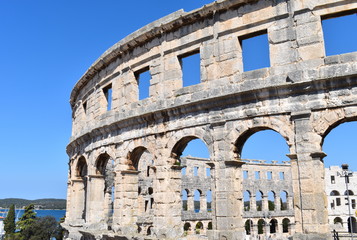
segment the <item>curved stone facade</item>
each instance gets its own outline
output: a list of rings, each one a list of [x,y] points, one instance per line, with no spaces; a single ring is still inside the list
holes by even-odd
[[[189,141],[198,138],[205,142],[209,151],[213,185],[212,194],[212,229],[205,232],[209,239],[243,239],[245,234],[243,215],[243,195],[241,151],[246,140],[257,131],[271,129],[281,134],[285,139],[290,151],[294,217],[295,234],[293,239],[329,239],[327,203],[324,187],[324,173],[322,145],[324,137],[334,127],[340,123],[357,119],[357,52],[326,57],[321,22],[323,18],[357,11],[356,1],[303,0],[283,1],[220,0],[188,13],[179,11],[150,24],[125,38],[104,53],[88,70],[74,87],[70,99],[73,112],[72,136],[67,151],[70,159],[67,212],[65,224],[70,239],[113,239],[120,236],[130,239],[142,239],[149,237],[159,239],[176,239],[185,237],[181,195],[182,182],[180,156]],[[267,33],[270,55],[270,67],[249,71],[243,71],[242,40],[262,33]],[[181,62],[190,54],[199,54],[200,84],[184,87]],[[140,74],[148,71],[151,76],[148,98],[139,100]]]

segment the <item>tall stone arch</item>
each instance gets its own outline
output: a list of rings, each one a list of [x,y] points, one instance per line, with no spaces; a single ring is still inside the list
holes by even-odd
[[[68,216],[69,222],[73,225],[81,225],[85,224],[86,220],[87,200],[87,192],[88,166],[86,158],[82,155],[76,159],[72,162],[71,171],[71,178],[69,182],[70,187],[68,195],[70,200],[67,204],[67,208],[71,209],[70,213],[72,213]]]
[[[102,149],[92,153],[92,157],[97,154],[92,160],[92,164],[91,173],[88,177],[88,195],[87,199],[88,203],[87,212],[88,220],[88,224],[101,224],[101,229],[107,229],[111,227],[112,217],[114,209],[114,199],[112,199],[112,195],[114,195],[115,183],[115,158]]]
[[[281,116],[260,117],[238,122],[234,124],[234,130],[230,131],[229,137],[232,141],[231,150],[235,155],[237,159],[240,159],[242,150],[246,141],[255,133],[265,130],[273,130],[279,134],[285,139],[290,151],[289,154],[293,154],[295,152],[294,139],[294,127],[289,115],[285,115]]]

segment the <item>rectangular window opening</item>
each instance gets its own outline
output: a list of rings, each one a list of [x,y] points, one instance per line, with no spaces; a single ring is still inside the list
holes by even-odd
[[[206,168],[206,177],[210,177],[211,175],[211,169],[210,168]]]
[[[331,184],[335,184],[335,176],[331,176]]]
[[[149,67],[147,67],[138,71],[134,74],[136,78],[138,86],[138,90],[139,94],[138,93],[139,99],[140,100],[142,100],[147,98],[151,95],[149,95],[149,91],[150,85],[151,75]]]
[[[322,26],[325,48],[325,52],[326,56],[328,56],[346,53],[357,51],[357,43],[356,45],[357,37],[357,31],[351,29],[356,29],[357,21],[357,13],[354,9],[353,12],[344,12],[336,14],[324,16],[322,18]]]
[[[147,177],[151,176],[150,175],[150,166],[147,166]]]
[[[87,110],[87,102],[85,102],[87,101],[83,102],[82,106],[85,114],[86,114]]]
[[[145,200],[145,213],[148,209],[148,205],[149,201],[147,200]]]
[[[255,179],[258,180],[260,179],[260,172],[259,171],[255,171]]]
[[[270,180],[272,179],[272,173],[273,172],[269,171],[267,173],[267,179]]]
[[[183,87],[185,87],[198,84],[201,82],[200,63],[200,55],[199,51],[195,51],[178,57],[181,65],[182,73],[182,77]]]
[[[107,111],[111,110],[112,100],[112,86],[111,84],[103,88],[103,92],[105,96],[107,103]]]
[[[198,176],[198,167],[194,167],[194,176]]]
[[[336,205],[339,206],[341,205],[341,199],[340,198],[336,198]]]
[[[356,207],[356,203],[355,199],[352,199],[351,203],[352,207],[352,209],[355,209]]]
[[[248,179],[248,171],[243,171],[243,179]]]
[[[285,175],[284,172],[280,172],[279,174],[280,180],[284,180],[285,179]]]
[[[243,71],[249,71],[254,70],[262,68],[270,67],[269,46],[267,31],[263,30],[258,32],[239,37],[239,39],[242,51],[243,65]]]
[[[154,198],[151,198],[150,207],[151,210],[153,207],[154,202]]]

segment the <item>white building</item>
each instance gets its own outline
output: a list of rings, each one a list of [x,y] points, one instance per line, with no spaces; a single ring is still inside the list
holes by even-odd
[[[342,174],[342,168],[338,166],[332,166],[325,169],[325,185],[326,193],[328,200],[328,214],[329,222],[331,230],[335,230],[339,232],[350,232],[351,220],[353,232],[357,232],[356,216],[357,186],[357,172],[353,172],[349,179],[348,187],[349,191],[349,197],[347,190],[345,181],[345,177],[341,176]],[[351,218],[349,215],[349,211],[348,196],[350,200],[350,210]]]
[[[0,219],[0,238],[1,240],[4,235],[5,234],[3,221],[4,220]]]

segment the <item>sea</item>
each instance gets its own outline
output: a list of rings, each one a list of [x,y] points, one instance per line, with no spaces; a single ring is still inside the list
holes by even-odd
[[[38,217],[52,216],[58,221],[63,217],[65,216],[66,210],[35,210],[37,218]],[[23,215],[24,211],[24,209],[16,209],[15,212],[16,220],[17,220]]]

